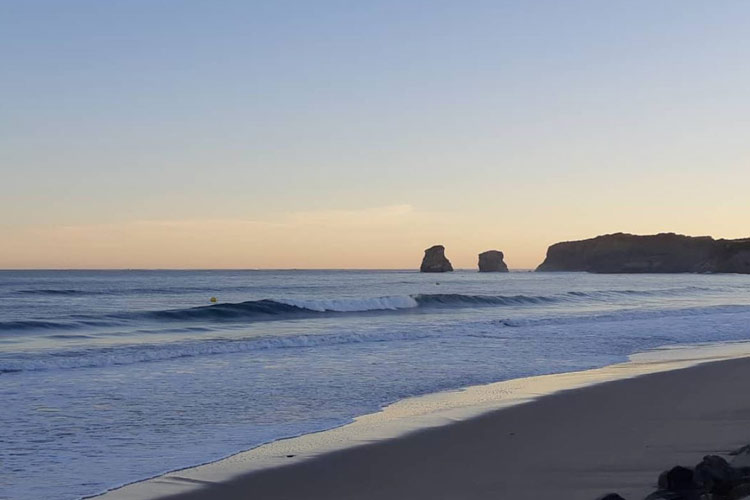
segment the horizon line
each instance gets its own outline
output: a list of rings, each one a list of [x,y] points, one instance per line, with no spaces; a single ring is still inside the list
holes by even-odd
[[[0,268],[0,272],[23,272],[46,271],[66,272],[77,271],[411,271],[423,274],[445,274],[458,271],[474,271],[479,272],[476,267],[469,268],[461,267],[447,272],[437,273],[423,272],[416,268]],[[509,268],[509,272],[533,270],[535,268]]]

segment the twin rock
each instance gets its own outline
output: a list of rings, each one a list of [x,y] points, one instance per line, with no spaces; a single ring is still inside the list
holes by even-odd
[[[425,250],[424,258],[420,267],[420,272],[436,273],[453,271],[453,267],[445,255],[445,247],[442,245],[435,245]],[[504,261],[504,257],[503,252],[496,250],[490,250],[479,254],[478,259],[478,267],[480,272],[508,272],[508,268]]]

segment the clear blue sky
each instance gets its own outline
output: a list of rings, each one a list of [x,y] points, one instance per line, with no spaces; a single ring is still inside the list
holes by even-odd
[[[502,248],[516,267],[534,266],[550,243],[614,231],[653,232],[666,230],[731,237],[749,235],[750,138],[750,1],[276,1],[0,0],[0,236],[11,244],[0,250],[0,267],[338,267],[403,267],[420,258],[421,248],[444,242],[459,265],[471,266],[480,250]],[[313,237],[316,250],[301,250]]]

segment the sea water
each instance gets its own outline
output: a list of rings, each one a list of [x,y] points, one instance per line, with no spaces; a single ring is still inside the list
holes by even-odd
[[[0,499],[75,499],[172,470],[218,459],[278,439],[336,427],[406,397],[507,379],[593,368],[623,361],[631,354],[660,346],[750,339],[750,275],[595,275],[580,273],[480,273],[465,271],[443,274],[424,274],[408,271],[5,271],[0,272]]]

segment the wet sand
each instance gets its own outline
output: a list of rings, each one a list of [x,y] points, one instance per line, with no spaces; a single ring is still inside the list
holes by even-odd
[[[173,500],[246,499],[522,499],[592,500],[604,492],[617,491],[630,500],[641,498],[653,489],[658,472],[679,463],[692,465],[707,453],[724,453],[750,442],[750,396],[746,396],[750,378],[750,358],[720,361],[564,391],[523,404],[457,422],[330,453],[288,465],[252,472],[224,482],[207,482],[199,489],[162,498]]]

